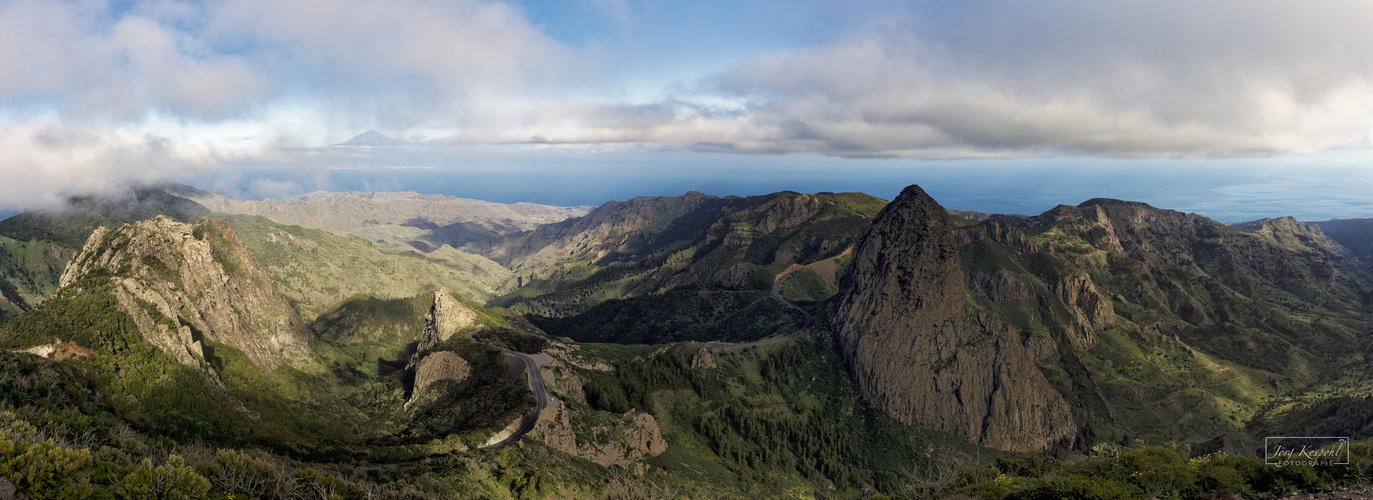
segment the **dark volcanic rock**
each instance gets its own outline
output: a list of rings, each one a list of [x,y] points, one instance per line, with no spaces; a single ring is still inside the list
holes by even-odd
[[[995,317],[975,310],[968,302],[959,261],[959,254],[945,210],[918,187],[908,187],[876,217],[873,225],[857,244],[851,264],[842,281],[833,323],[846,360],[866,397],[896,419],[964,436],[977,443],[1005,450],[1026,451],[1043,449],[1073,436],[1076,431],[1068,406],[1034,364],[1018,333]]]

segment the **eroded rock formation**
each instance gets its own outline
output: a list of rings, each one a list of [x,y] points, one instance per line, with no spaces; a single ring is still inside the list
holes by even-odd
[[[117,286],[113,289],[120,308],[134,319],[145,339],[184,364],[200,367],[205,357],[203,339],[227,345],[242,351],[260,370],[269,371],[289,361],[307,356],[309,339],[302,320],[280,293],[265,271],[242,245],[233,230],[223,221],[206,219],[193,224],[180,223],[163,216],[115,229],[98,228],[64,271],[60,282],[62,287],[73,286],[87,276],[108,272]]]
[[[908,187],[883,210],[854,249],[852,263],[841,281],[839,298],[832,321],[846,360],[866,398],[902,422],[914,423],[956,434],[994,448],[1017,451],[1040,450],[1073,436],[1077,430],[1067,405],[1034,364],[1019,334],[992,315],[976,311],[968,302],[956,244],[945,210],[915,185]]]

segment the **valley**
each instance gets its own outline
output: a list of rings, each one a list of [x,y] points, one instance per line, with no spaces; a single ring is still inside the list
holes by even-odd
[[[889,201],[859,193],[796,193],[719,197],[696,192],[574,207],[495,203],[416,193],[318,193],[282,200],[243,201],[171,182],[131,187],[123,197],[71,199],[64,210],[27,211],[0,222],[0,475],[33,497],[143,497],[153,488],[170,496],[284,498],[933,498],[955,494],[986,498],[1245,496],[1366,484],[1373,476],[1373,267],[1366,254],[1373,227],[1358,218],[1306,223],[1287,217],[1232,224],[1135,202],[1100,198],[1028,216],[949,210],[916,185]],[[1274,468],[1263,463],[1264,436],[1349,436],[1353,464]]]

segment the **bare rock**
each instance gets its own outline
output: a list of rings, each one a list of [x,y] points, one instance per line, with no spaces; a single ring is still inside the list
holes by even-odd
[[[980,444],[1004,450],[1027,451],[1043,449],[1074,435],[1077,430],[1067,404],[1033,363],[1033,356],[1023,345],[1019,333],[989,314],[979,313],[968,303],[954,235],[945,210],[918,187],[910,186],[881,212],[854,249],[852,261],[841,282],[839,298],[832,321],[845,359],[866,398],[900,421],[921,425],[960,435]]]
[[[471,309],[454,299],[446,289],[440,289],[434,292],[434,301],[426,320],[419,348],[420,353],[427,350],[451,337],[455,333],[474,324],[476,319],[476,314]]]
[[[89,357],[95,352],[70,341],[65,342],[59,339],[55,339],[53,343],[40,345],[16,351],[26,353],[32,354],[57,361],[61,361],[69,359],[77,359]]]
[[[586,402],[584,387],[585,383],[580,377],[576,376],[574,371],[567,368],[560,359],[555,358],[550,362],[540,366],[540,372],[548,390],[553,393],[559,394],[561,397],[582,403]]]
[[[114,294],[121,310],[130,315],[148,341],[184,364],[203,367],[202,340],[210,340],[240,349],[260,369],[267,372],[286,362],[304,357],[308,353],[309,337],[304,322],[284,298],[260,264],[246,250],[233,230],[225,222],[209,218],[190,225],[163,216],[115,229],[98,228],[64,271],[60,284],[65,288],[94,273],[105,272],[114,276]]]
[[[1096,338],[1099,333],[1116,324],[1117,320],[1111,301],[1095,287],[1090,277],[1085,274],[1074,274],[1060,278],[1051,288],[1063,302],[1074,319],[1073,325],[1068,334],[1069,340],[1075,349],[1086,350],[1096,345]]]
[[[1005,222],[998,220],[987,220],[978,225],[954,232],[955,245],[962,246],[983,239],[988,239],[1023,253],[1035,253],[1041,250],[1041,244],[1028,237],[1019,229]]]
[[[569,417],[569,410],[563,406],[558,408],[546,408],[541,414],[530,434],[541,438],[545,444],[550,447],[571,455],[578,455],[578,451],[575,433],[573,432]]]
[[[1035,295],[1035,289],[1037,285],[1033,277],[1024,274],[1002,269],[991,273],[978,273],[970,279],[970,286],[973,292],[994,302],[1002,302],[1030,298]],[[1037,287],[1042,290],[1042,284]]]
[[[418,361],[415,371],[414,385],[410,399],[405,403],[405,409],[419,408],[426,401],[437,396],[436,391],[430,391],[431,386],[440,381],[445,380],[460,384],[470,373],[470,365],[462,358],[451,351],[438,351],[426,355]]]
[[[573,432],[569,409],[563,408],[546,408],[531,433],[541,438],[548,446],[585,459],[606,467],[618,466],[640,473],[645,470],[642,460],[664,453],[667,445],[655,420],[652,415],[634,410],[618,416],[611,415],[587,431],[594,435],[580,438]]]

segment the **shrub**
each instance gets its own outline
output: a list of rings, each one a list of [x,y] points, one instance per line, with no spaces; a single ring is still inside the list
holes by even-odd
[[[171,500],[203,498],[210,490],[210,482],[185,463],[181,456],[172,454],[163,465],[154,467],[150,459],[146,459],[123,479],[116,491],[121,498]]]

